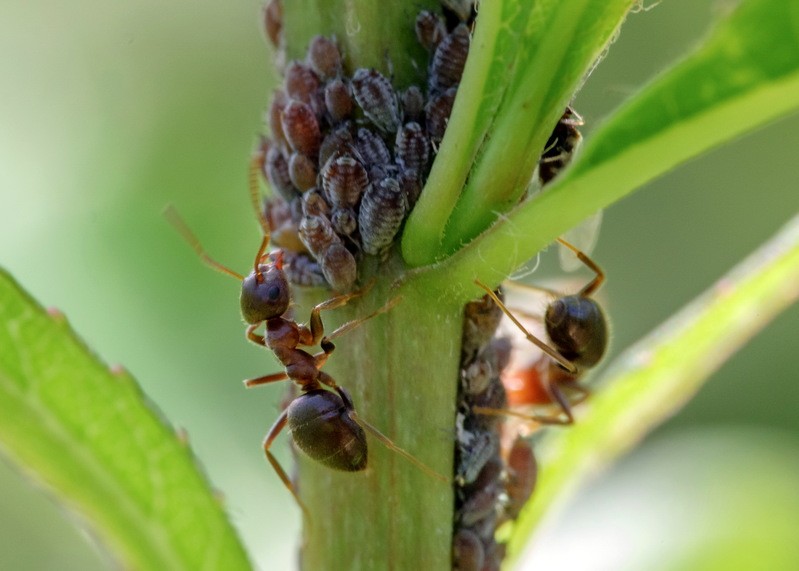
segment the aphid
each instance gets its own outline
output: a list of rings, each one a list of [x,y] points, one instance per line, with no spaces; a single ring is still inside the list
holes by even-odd
[[[351,81],[354,98],[363,111],[365,116],[381,130],[387,132],[395,132],[399,126],[400,120],[399,104],[390,80],[374,69],[359,68],[355,72]]]
[[[470,33],[468,27],[464,24],[459,24],[449,35],[440,42],[434,53],[430,68],[428,81],[431,91],[437,91],[456,86],[460,83],[470,46]]]
[[[334,124],[338,123],[348,118],[352,115],[354,108],[354,101],[349,86],[342,80],[337,78],[327,83],[324,89],[324,94],[325,106],[330,118]]]
[[[401,102],[403,114],[403,120],[406,122],[414,122],[421,123],[424,118],[424,114],[425,98],[420,88],[414,85],[412,85],[402,92],[401,97]]]
[[[422,11],[417,16],[415,24],[416,35],[419,42],[426,50],[432,52],[447,35],[446,27],[442,19],[437,15],[429,11]]]
[[[287,95],[291,98],[302,102],[309,106],[317,116],[321,115],[324,110],[324,103],[321,92],[322,83],[318,76],[308,66],[296,61],[292,61],[287,67],[285,71],[284,85]]]
[[[335,42],[331,39],[320,36],[315,36],[311,41],[309,45],[307,58],[309,66],[321,79],[330,79],[340,76],[342,69],[342,62],[340,52]]]
[[[283,90],[279,89],[274,91],[273,95],[266,118],[273,142],[278,146],[285,149],[288,145],[282,126],[282,119],[283,111],[288,102],[288,98]]]
[[[370,185],[365,192],[361,203],[358,220],[364,252],[374,255],[383,254],[391,245],[401,225],[407,209],[407,200],[397,180],[390,178],[386,178]]]
[[[461,344],[462,361],[467,362],[472,361],[479,351],[489,344],[499,325],[503,315],[501,310],[489,295],[485,295],[477,300],[467,303],[464,308],[464,320]],[[502,291],[497,289],[497,295],[502,299]],[[472,390],[473,395],[483,391],[481,390]],[[474,363],[479,364],[480,360]]]
[[[357,204],[369,183],[368,175],[363,165],[350,155],[331,157],[322,169],[322,182],[324,191],[328,200],[334,208],[352,208]]]
[[[300,192],[304,192],[314,187],[316,183],[317,173],[316,163],[303,154],[295,152],[291,155],[288,166],[290,179],[293,184]]]
[[[318,263],[310,258],[307,254],[288,251],[284,251],[284,272],[289,282],[298,285],[308,287],[324,287],[327,283]]]
[[[391,154],[384,140],[379,135],[368,129],[364,128],[360,128],[357,133],[355,143],[360,159],[367,168],[377,165],[386,165],[392,162]]]
[[[339,238],[339,241],[332,244],[317,258],[323,274],[334,291],[345,292],[351,290],[357,278],[357,267],[355,258],[349,250],[341,243]]]
[[[420,196],[422,191],[422,186],[420,182],[420,178],[415,171],[408,170],[404,170],[399,173],[398,179],[403,193],[406,197],[409,212],[414,207]]]
[[[507,516],[512,520],[516,519],[534,491],[537,480],[538,471],[537,464],[531,441],[518,434],[506,454],[506,469],[507,473],[506,492],[508,499],[505,510]]]
[[[279,48],[282,33],[283,19],[283,11],[282,0],[270,0],[265,6],[263,12],[263,19],[264,29],[267,37],[275,48]]]
[[[475,0],[441,0],[442,4],[457,15],[460,20],[464,22],[470,19],[475,4]]]
[[[405,171],[410,171],[416,174],[417,177],[421,177],[426,172],[427,162],[429,158],[429,142],[421,126],[418,123],[410,122],[403,125],[397,132],[395,143],[395,155],[397,164]]]
[[[367,465],[367,445],[365,431],[433,477],[447,481],[395,444],[378,430],[357,415],[349,393],[321,368],[335,348],[332,339],[360,325],[370,318],[390,310],[399,300],[395,299],[368,316],[346,323],[326,336],[320,312],[340,308],[354,298],[363,295],[364,290],[334,297],[317,305],[312,309],[308,325],[301,325],[286,316],[291,304],[291,290],[283,268],[283,254],[279,251],[266,255],[270,240],[267,222],[258,214],[264,236],[254,259],[253,269],[247,276],[243,276],[218,263],[207,254],[197,239],[172,209],[166,215],[206,264],[241,281],[241,313],[247,324],[246,337],[257,345],[270,348],[286,370],[282,372],[247,380],[244,386],[253,387],[289,379],[297,384],[301,392],[279,416],[266,435],[263,446],[266,457],[281,480],[308,516],[308,512],[287,474],[271,452],[272,443],[287,425],[295,444],[311,458],[333,469],[345,471],[362,471]],[[258,211],[257,169],[256,158],[250,176],[253,203]],[[321,346],[322,352],[313,355],[301,347]],[[261,324],[265,324],[265,335],[255,333]]]
[[[349,208],[342,209],[340,208],[333,211],[331,218],[331,223],[333,227],[338,234],[347,236],[353,234],[357,228],[357,216],[353,210]]]
[[[494,466],[486,464],[480,476],[470,488],[469,494],[458,511],[457,516],[462,527],[469,527],[474,526],[483,520],[492,519],[488,526],[494,527],[500,496],[503,492],[500,479],[494,476]],[[484,477],[483,473],[490,474]],[[501,473],[501,469],[495,473]],[[497,463],[501,468],[501,463]]]
[[[319,215],[307,215],[303,217],[299,227],[299,236],[308,249],[319,261],[323,253],[334,243],[340,242],[340,238],[336,234],[329,221],[326,217]]]
[[[271,232],[271,241],[275,245],[293,252],[305,252],[306,248],[299,238],[297,225],[292,218],[290,205],[279,196],[275,196],[265,201],[264,214]]]
[[[453,539],[453,570],[458,571],[482,571],[484,563],[484,553],[482,543],[480,539],[474,532],[464,528],[460,528],[455,533]]]
[[[302,208],[303,216],[317,216],[328,217],[330,213],[330,207],[321,192],[317,188],[313,188],[302,194]]]
[[[498,435],[492,432],[482,431],[471,432],[464,429],[463,433],[458,430],[458,459],[455,478],[455,482],[461,486],[472,484],[477,478],[487,462],[498,456],[500,448]]]
[[[579,384],[579,379],[586,370],[596,365],[603,356],[608,344],[608,330],[607,321],[599,304],[591,296],[604,282],[604,274],[597,264],[581,251],[564,240],[559,238],[560,243],[573,251],[578,258],[597,275],[576,294],[559,296],[553,292],[554,298],[547,306],[544,317],[544,324],[549,341],[549,345],[531,334],[485,283],[477,282],[491,297],[529,341],[541,349],[550,358],[541,362],[545,366],[541,375],[541,363],[530,370],[528,382],[531,386],[531,395],[537,395],[546,402],[557,406],[561,410],[554,414],[536,414],[526,415],[510,411],[490,410],[489,406],[476,411],[482,414],[496,414],[514,416],[544,424],[571,424],[573,420],[571,407],[575,400],[570,394],[581,400],[587,396],[588,390]]]
[[[309,157],[317,157],[322,138],[319,124],[313,110],[307,104],[297,100],[292,100],[284,107],[281,122],[282,128],[287,141],[292,149]]]
[[[448,89],[442,94],[431,97],[425,109],[427,118],[427,132],[431,142],[435,145],[439,144],[443,138],[449,118],[451,114],[457,90],[455,87]]]
[[[289,203],[297,194],[297,191],[292,182],[289,170],[288,162],[282,152],[277,147],[272,147],[267,151],[264,166],[264,172],[272,188]]]
[[[582,136],[578,128],[584,124],[583,118],[572,109],[569,105],[555,127],[547,142],[539,163],[539,177],[541,185],[545,185],[557,176],[570,162],[582,140]]]
[[[352,124],[346,121],[333,131],[326,134],[321,144],[319,152],[319,164],[324,166],[335,155],[341,155],[349,152],[353,143]]]

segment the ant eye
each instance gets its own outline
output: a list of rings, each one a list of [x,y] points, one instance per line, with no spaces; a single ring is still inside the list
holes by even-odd
[[[271,301],[275,301],[279,298],[280,294],[280,289],[278,286],[274,285],[268,289],[267,296],[270,302]]]

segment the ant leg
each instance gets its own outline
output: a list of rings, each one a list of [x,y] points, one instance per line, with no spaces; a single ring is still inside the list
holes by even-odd
[[[307,518],[310,519],[310,512],[300,498],[290,479],[277,460],[272,454],[270,449],[273,442],[287,424],[287,412],[285,409],[277,419],[270,429],[265,438],[263,444],[263,448],[266,456],[269,462],[285,486],[290,492]]]
[[[265,337],[262,335],[254,333],[259,324],[249,325],[246,330],[245,335],[248,340],[258,345],[265,346]]]
[[[330,334],[324,337],[322,343],[326,340],[329,341],[358,327],[366,321],[383,313],[386,313],[392,309],[402,300],[402,296],[397,296],[388,301],[385,305],[368,315],[345,323],[339,327]]]
[[[246,379],[244,382],[245,387],[250,388],[284,380],[288,380],[289,376],[287,372],[283,371],[283,372],[267,375],[251,379]]]
[[[320,369],[324,365],[328,357],[335,350],[335,346],[332,342],[332,339],[350,331],[359,326],[366,321],[378,315],[391,310],[402,299],[400,295],[386,303],[383,307],[364,317],[346,322],[327,336],[322,337],[320,344],[323,351],[314,355],[315,368]],[[329,382],[324,380],[319,381],[334,388],[337,386],[332,379]],[[324,375],[329,376],[323,373],[319,373]]]
[[[511,417],[543,425],[568,425],[573,424],[573,420],[570,416],[565,419],[559,415],[550,415],[528,414],[521,413],[510,409],[496,409],[478,406],[474,406],[471,410],[476,414],[487,416],[492,416]]]
[[[312,346],[318,344],[324,335],[324,326],[321,319],[321,311],[336,309],[345,305],[352,299],[362,296],[369,291],[374,284],[375,280],[371,280],[367,285],[357,291],[336,296],[318,304],[312,309],[308,326],[301,327],[301,345]]]
[[[436,472],[427,466],[412,455],[397,445],[375,427],[361,418],[355,410],[351,399],[348,393],[344,388],[334,385],[333,387],[341,397],[350,417],[357,423],[383,444],[387,448],[404,458],[426,474],[445,483],[449,483],[450,479]]]
[[[551,357],[571,373],[575,373],[577,371],[576,367],[553,348],[530,333],[496,295],[493,290],[479,280],[475,280],[476,285],[484,289],[502,311],[518,328],[525,335],[526,339],[538,347],[544,352]]]
[[[605,279],[605,275],[601,268],[587,255],[579,249],[562,238],[558,238],[557,241],[575,253],[579,260],[591,269],[596,274],[595,278],[588,283],[579,293],[579,295],[585,297],[589,296],[601,286]]]
[[[583,402],[590,396],[590,390],[587,388],[581,385],[576,381],[561,381],[560,384],[563,387],[568,389],[577,394],[578,395],[569,399],[572,406],[574,406]]]

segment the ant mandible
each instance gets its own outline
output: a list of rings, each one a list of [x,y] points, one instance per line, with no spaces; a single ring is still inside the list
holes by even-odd
[[[282,372],[247,380],[244,386],[253,387],[289,379],[299,385],[301,392],[280,415],[269,430],[263,442],[263,449],[270,464],[305,513],[309,513],[285,471],[270,450],[274,441],[287,425],[295,442],[306,455],[330,468],[345,471],[363,471],[367,464],[367,445],[364,428],[388,448],[401,455],[426,473],[445,482],[449,480],[435,472],[397,445],[375,427],[357,416],[350,394],[321,368],[335,348],[332,339],[355,328],[373,317],[390,310],[400,299],[395,298],[368,316],[347,322],[328,335],[324,334],[321,312],[342,307],[352,299],[363,295],[371,284],[359,291],[336,296],[313,307],[308,325],[299,324],[286,316],[291,304],[290,286],[283,270],[283,259],[281,250],[266,255],[270,240],[269,226],[260,210],[258,176],[264,159],[262,154],[255,154],[250,166],[250,194],[264,235],[256,255],[252,271],[245,277],[217,262],[207,254],[198,240],[174,209],[168,208],[165,215],[205,263],[214,269],[238,279],[241,283],[240,301],[242,316],[248,324],[246,335],[248,340],[270,349],[285,368]],[[300,348],[320,345],[321,352],[312,354]],[[265,335],[258,334],[255,329],[265,323]]]
[[[555,298],[547,306],[544,317],[544,326],[551,345],[533,336],[489,287],[478,280],[476,284],[485,290],[503,312],[525,336],[546,354],[540,360],[524,370],[508,372],[519,377],[526,390],[522,404],[556,404],[561,410],[556,414],[539,414],[525,415],[512,410],[501,410],[476,407],[474,411],[480,414],[513,416],[543,424],[565,425],[574,423],[572,406],[588,397],[588,389],[578,383],[584,371],[596,365],[605,353],[608,343],[608,329],[607,320],[598,302],[590,297],[604,282],[605,276],[600,267],[583,252],[560,237],[557,241],[574,252],[578,259],[596,273],[595,277],[576,294],[560,295],[545,289]]]

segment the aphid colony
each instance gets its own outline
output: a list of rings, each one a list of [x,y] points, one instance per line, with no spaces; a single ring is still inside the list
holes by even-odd
[[[264,207],[274,243],[284,251],[286,273],[291,282],[301,285],[329,285],[334,291],[351,292],[358,278],[358,262],[366,256],[387,258],[404,221],[420,196],[437,144],[442,140],[469,49],[470,31],[463,22],[447,28],[444,19],[430,12],[419,13],[415,29],[420,43],[431,53],[426,90],[414,85],[398,91],[390,79],[375,69],[358,68],[349,73],[335,40],[318,36],[311,41],[304,61],[293,61],[284,66],[284,85],[275,91],[265,118],[271,136],[262,138],[257,151],[263,174],[273,192]],[[280,2],[272,1],[265,7],[264,18],[267,35],[277,48],[282,43]]]
[[[466,570],[499,569],[505,550],[494,538],[496,529],[505,516],[505,507],[507,466],[501,454],[502,419],[498,416],[476,414],[473,409],[478,405],[494,409],[503,409],[507,407],[506,394],[499,376],[509,357],[509,346],[493,337],[502,317],[502,312],[489,296],[485,295],[479,300],[467,304],[464,310],[464,323],[461,354],[461,376],[458,391],[458,403],[456,415],[455,464],[455,514],[453,534],[453,569]]]

